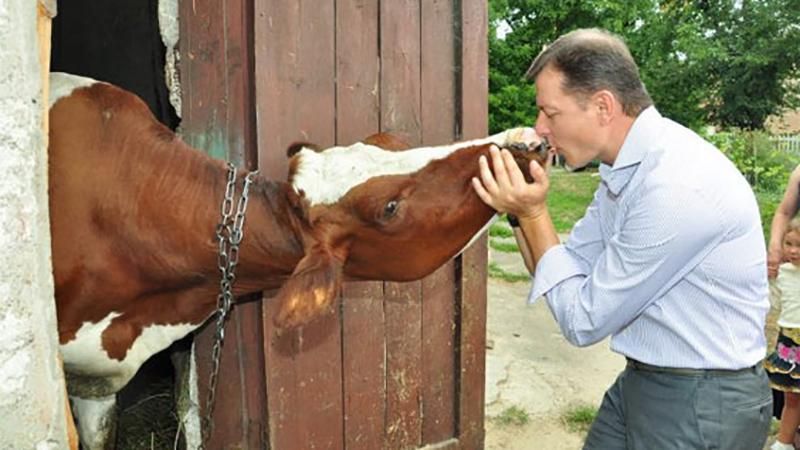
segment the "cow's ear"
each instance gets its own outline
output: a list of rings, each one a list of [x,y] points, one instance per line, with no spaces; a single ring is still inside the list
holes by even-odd
[[[305,325],[332,310],[341,285],[343,262],[322,245],[317,244],[309,249],[303,259],[299,262],[294,271],[278,292],[275,301],[279,301],[279,310],[273,319],[275,325],[279,328],[293,328]]]

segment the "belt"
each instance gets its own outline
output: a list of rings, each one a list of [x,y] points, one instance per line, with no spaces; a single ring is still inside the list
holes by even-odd
[[[678,375],[689,376],[730,376],[748,373],[756,373],[761,366],[761,362],[756,363],[755,365],[740,369],[703,369],[681,368],[676,368],[656,366],[644,363],[627,357],[627,367],[634,370]]]

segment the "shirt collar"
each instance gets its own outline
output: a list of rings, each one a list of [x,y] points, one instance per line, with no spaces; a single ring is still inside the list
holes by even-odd
[[[652,139],[662,117],[653,105],[641,112],[634,121],[612,167],[602,162],[599,168],[601,178],[614,195],[618,195],[627,184],[644,158],[648,151],[648,141]]]

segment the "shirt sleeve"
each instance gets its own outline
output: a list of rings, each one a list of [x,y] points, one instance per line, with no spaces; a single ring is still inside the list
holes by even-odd
[[[697,265],[726,236],[722,226],[725,221],[720,211],[702,197],[701,193],[684,186],[663,185],[648,188],[621,213],[622,224],[598,253],[595,261],[589,262],[578,252],[562,246],[551,248],[538,263],[532,296],[545,295],[549,306],[565,337],[574,345],[583,346],[592,344],[621,330]],[[593,228],[599,233],[599,224]]]
[[[533,286],[529,295],[528,303],[532,304],[541,297],[543,293],[550,291],[555,285],[570,277],[577,275],[588,275],[597,258],[603,250],[602,234],[600,228],[598,206],[598,197],[603,191],[602,187],[596,191],[593,200],[587,208],[585,215],[574,226],[565,245],[558,245],[546,251],[536,266]]]

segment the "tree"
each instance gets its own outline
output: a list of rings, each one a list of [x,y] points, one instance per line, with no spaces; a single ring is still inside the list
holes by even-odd
[[[711,99],[705,107],[708,119],[724,127],[735,127],[751,130],[763,128],[764,122],[770,115],[780,113],[782,109],[798,106],[798,77],[800,73],[800,48],[797,44],[800,40],[800,0],[732,0],[724,2],[708,2],[701,16],[702,33],[708,36],[714,51],[706,64],[714,84],[710,85]]]
[[[625,39],[640,67],[641,76],[659,110],[667,116],[696,129],[706,124],[749,129],[761,128],[766,118],[798,104],[800,45],[800,0],[637,0],[631,1],[601,0],[550,2],[542,0],[490,0],[490,128],[495,131],[522,123],[533,123],[536,113],[534,87],[521,77],[541,47],[564,33],[580,27],[602,27],[620,35]],[[499,38],[496,34],[498,27],[507,32]]]
[[[534,90],[531,83],[523,79],[524,73],[540,49],[560,35],[573,29],[583,27],[602,27],[611,30],[632,29],[645,11],[652,9],[652,0],[633,0],[625,1],[603,0],[571,0],[560,2],[541,0],[490,0],[490,35],[489,39],[490,79],[490,128],[494,131],[524,123],[534,123],[536,112]],[[497,28],[508,31],[503,37],[497,37]]]

